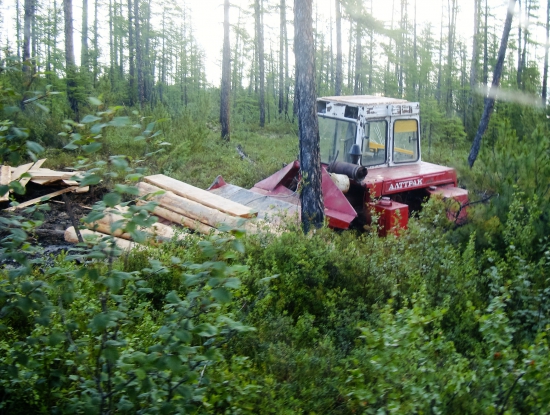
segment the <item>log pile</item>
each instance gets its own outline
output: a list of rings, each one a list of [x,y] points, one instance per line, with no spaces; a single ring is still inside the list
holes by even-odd
[[[257,224],[253,224],[247,220],[257,217],[258,212],[244,205],[232,201],[164,175],[159,174],[145,177],[143,182],[137,185],[140,198],[135,202],[139,205],[146,205],[150,200],[159,204],[152,210],[152,214],[166,223],[157,222],[149,228],[141,230],[149,234],[149,241],[166,241],[171,240],[175,237],[184,238],[185,234],[179,234],[175,231],[176,227],[182,226],[203,234],[208,234],[218,232],[218,228],[223,225],[227,226],[233,229],[237,228],[244,229],[250,232],[256,232],[258,228]],[[140,245],[131,241],[131,235],[113,224],[120,224],[127,220],[124,216],[125,208],[117,207],[115,211],[106,212],[104,217],[92,223],[86,224],[87,229],[80,231],[82,238],[85,242],[91,238],[99,238],[111,235],[114,239],[116,245],[123,250],[134,249]],[[79,240],[78,235],[74,227],[69,227],[65,233],[65,240],[76,244]]]
[[[53,198],[69,192],[83,193],[89,191],[89,186],[80,187],[78,182],[72,179],[82,176],[83,172],[73,171],[69,172],[47,169],[41,167],[47,159],[41,159],[33,163],[29,163],[15,167],[4,165],[0,166],[0,185],[9,185],[10,183],[17,182],[24,188],[29,182],[44,186],[51,186],[62,187],[62,189],[49,193],[43,196],[26,201],[15,206],[10,207],[4,210],[12,211],[30,206]],[[0,195],[0,202],[9,202],[9,191]]]

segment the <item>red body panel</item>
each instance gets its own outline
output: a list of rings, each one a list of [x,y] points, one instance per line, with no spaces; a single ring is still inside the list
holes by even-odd
[[[455,203],[450,204],[447,210],[447,215],[449,220],[458,222],[459,223],[466,219],[467,211],[464,207],[468,202],[468,191],[460,188],[448,185],[436,188],[437,189],[427,189],[429,194],[433,196],[436,195],[442,196],[443,200],[454,201]]]
[[[375,198],[411,190],[425,188],[447,184],[457,185],[456,173],[453,168],[433,164],[425,162],[418,162],[420,163],[408,165],[376,168],[370,169],[366,178],[364,179],[363,184],[370,189],[370,197]]]
[[[408,224],[409,210],[408,205],[389,200],[380,200],[376,203],[372,202],[369,205],[379,217],[378,223],[379,225],[379,232],[380,236],[385,236],[390,233],[397,234],[400,229],[406,229]]]

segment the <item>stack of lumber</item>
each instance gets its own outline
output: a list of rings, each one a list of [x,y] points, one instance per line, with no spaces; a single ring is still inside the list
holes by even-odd
[[[251,208],[161,174],[144,177],[144,181],[138,184],[139,195],[158,203],[158,206],[152,211],[155,215],[205,234],[210,233],[223,224],[233,228],[243,228],[253,233],[257,227],[245,220],[257,217],[258,212]],[[163,194],[155,194],[163,191]],[[142,201],[138,203],[146,203]]]
[[[89,186],[80,187],[78,182],[72,179],[81,175],[84,173],[75,171],[69,172],[57,171],[40,167],[47,159],[42,159],[33,163],[29,163],[15,167],[4,165],[0,167],[0,185],[8,185],[16,180],[23,188],[30,182],[46,186],[60,186],[65,188],[28,201],[7,209],[12,211],[18,209],[24,208],[40,202],[45,201],[65,193],[72,192],[83,193],[89,190]],[[4,202],[9,201],[9,191],[4,194],[0,195],[0,202]]]
[[[97,221],[84,224],[89,229],[79,230],[84,242],[92,242],[110,235],[117,246],[123,250],[131,250],[141,245],[133,241],[131,234],[123,231],[121,227],[129,218],[123,216],[129,209],[117,205],[114,210],[105,213],[103,217]],[[180,240],[186,237],[184,234],[177,234],[173,227],[158,222],[147,228],[140,228],[139,230],[148,234],[148,242],[163,242],[172,240],[175,237]],[[65,231],[65,241],[72,243],[79,243],[78,236],[75,228],[72,226]]]

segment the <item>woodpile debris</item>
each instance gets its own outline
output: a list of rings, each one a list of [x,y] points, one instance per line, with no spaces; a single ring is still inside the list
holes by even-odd
[[[149,234],[149,241],[167,241],[175,238],[184,239],[186,234],[177,232],[177,228],[184,227],[203,234],[209,234],[219,232],[218,228],[223,225],[233,228],[244,229],[249,232],[257,232],[259,224],[248,221],[257,217],[258,212],[244,205],[229,200],[204,190],[161,174],[145,177],[137,186],[140,198],[135,201],[137,205],[145,205],[151,201],[158,203],[151,213],[160,220],[149,228],[140,230]],[[124,250],[133,249],[140,245],[131,241],[133,237],[118,226],[129,219],[124,215],[129,209],[118,206],[114,210],[105,213],[104,217],[92,223],[86,224],[87,229],[80,231],[85,242],[91,238],[104,237],[108,235],[113,237],[116,245]],[[78,234],[73,225],[65,231],[65,240],[74,243],[79,242]]]
[[[89,191],[89,186],[80,187],[78,181],[72,180],[83,175],[83,172],[75,171],[59,171],[43,168],[41,167],[47,159],[41,159],[33,163],[29,163],[15,167],[4,165],[0,166],[0,185],[9,185],[10,183],[17,182],[24,188],[30,183],[28,182],[43,186],[54,186],[63,188],[5,209],[8,211],[13,211],[34,205],[35,204],[46,201],[69,192],[84,193]],[[10,191],[0,195],[0,202],[9,202]]]

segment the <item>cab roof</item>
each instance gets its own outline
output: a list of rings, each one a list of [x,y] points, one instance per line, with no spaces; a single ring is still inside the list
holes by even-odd
[[[338,96],[322,97],[318,98],[318,101],[323,101],[328,102],[339,103],[352,106],[367,105],[371,106],[376,105],[382,105],[405,104],[410,102],[404,99],[390,98],[381,96],[367,95],[353,95],[351,96]]]

